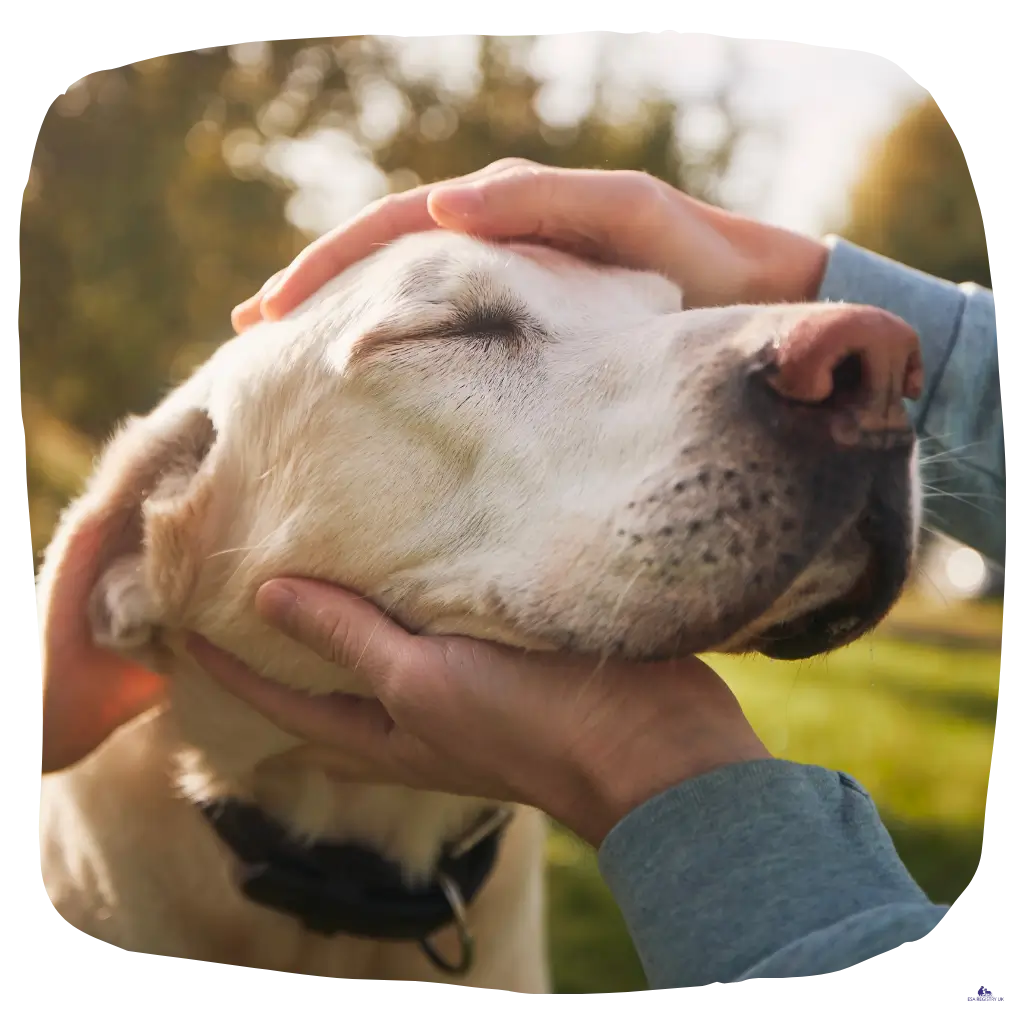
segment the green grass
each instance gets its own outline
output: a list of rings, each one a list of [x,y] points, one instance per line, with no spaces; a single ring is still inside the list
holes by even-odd
[[[932,899],[946,904],[956,899],[970,881],[979,863],[998,686],[1001,607],[997,605],[934,607],[913,596],[905,600],[882,630],[842,651],[805,663],[780,663],[757,657],[707,659],[730,684],[759,735],[775,756],[845,771],[863,783],[872,795],[908,869]],[[598,872],[592,849],[556,827],[549,840],[550,932],[554,990],[567,993],[625,991],[644,988],[644,977],[617,909]],[[925,629],[932,633],[930,642],[907,642],[905,635],[920,641]]]

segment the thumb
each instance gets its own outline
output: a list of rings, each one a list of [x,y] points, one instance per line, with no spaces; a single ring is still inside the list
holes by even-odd
[[[313,696],[272,681],[252,671],[231,654],[216,647],[196,633],[186,639],[186,649],[199,667],[229,692],[245,701],[286,732],[326,748],[343,747],[353,753],[372,756],[386,739],[392,725],[390,717],[379,702],[341,693]]]
[[[619,238],[645,229],[648,211],[653,211],[658,200],[656,183],[644,175],[625,172],[588,171],[541,167],[520,167],[469,183],[440,186],[430,191],[427,209],[439,226],[489,237],[532,239],[553,243],[588,244],[602,254],[618,256]]]
[[[416,639],[387,617],[373,604],[338,587],[314,580],[289,578],[273,580],[263,585],[256,594],[256,609],[264,619],[290,637],[315,651],[322,658],[363,676],[375,686],[393,679],[408,662],[415,651]]]

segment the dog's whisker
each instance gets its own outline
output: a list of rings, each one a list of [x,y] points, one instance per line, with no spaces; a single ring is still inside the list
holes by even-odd
[[[616,633],[616,619],[626,597],[633,586],[643,573],[645,567],[641,565],[622,589],[614,606],[608,616],[609,629]],[[602,648],[598,663],[592,672],[582,684],[580,698],[585,692],[587,687],[593,684],[610,657],[610,653],[606,648]]]
[[[970,497],[987,498],[994,501],[1006,501],[1003,497],[986,492],[966,492],[962,491],[950,492],[944,490],[930,485],[924,485],[927,491],[930,496],[940,496],[954,498],[966,498]]]
[[[922,568],[919,570],[921,575],[932,588],[941,601],[948,606],[949,602],[948,596],[946,594],[935,582],[927,571]]]
[[[954,473],[952,474],[945,474],[941,476],[931,476],[930,474],[927,482],[922,481],[922,487],[929,487],[939,485],[958,478],[958,474]]]
[[[988,509],[974,502],[967,500],[967,498],[958,494],[938,491],[928,492],[922,497],[927,498],[948,498],[953,500],[957,500],[979,512],[989,515],[994,515],[993,509]]]
[[[949,449],[945,449],[926,455],[919,455],[918,460],[919,466],[931,465],[948,461],[954,462],[961,461],[960,455],[969,449],[981,446],[981,442],[972,442]]]
[[[271,529],[262,540],[247,549],[243,548],[239,549],[246,552],[227,580],[223,585],[225,589],[232,583],[237,576],[246,566],[252,556],[270,545],[275,535],[290,527],[292,521],[290,517],[283,520],[278,526]]]
[[[250,545],[231,548],[222,549],[211,553],[206,556],[207,560],[229,554],[245,552],[249,552],[260,549],[261,545]]]
[[[352,667],[352,672],[358,672],[362,660],[374,639],[384,618],[391,618],[394,608],[415,589],[415,582],[411,582],[402,591],[389,601],[382,610],[381,618],[376,622],[363,648]]]

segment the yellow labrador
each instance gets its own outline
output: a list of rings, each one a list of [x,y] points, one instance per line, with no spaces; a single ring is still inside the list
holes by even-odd
[[[799,659],[844,644],[877,624],[903,586],[913,553],[918,504],[913,438],[900,401],[921,386],[917,341],[905,324],[874,309],[813,305],[684,310],[680,290],[659,276],[594,266],[543,248],[493,245],[442,231],[402,239],[346,272],[283,322],[259,325],[227,344],[147,417],[130,422],[109,447],[83,497],[69,508],[49,549],[40,581],[44,657],[78,633],[169,676],[166,704],[131,721],[75,766],[44,777],[41,835],[45,884],[58,911],[77,928],[129,950],[349,978],[441,980],[534,993],[548,988],[543,922],[543,825],[537,812],[519,807],[502,823],[486,801],[386,786],[342,784],[305,759],[299,743],[204,677],[182,651],[182,630],[195,630],[266,675],[310,692],[361,691],[361,684],[264,625],[252,610],[255,590],[276,574],[333,580],[366,594],[410,629],[487,638],[529,649],[561,649],[645,660],[720,649]],[[67,608],[73,580],[89,597]],[[463,963],[467,932],[475,942],[475,961]]]

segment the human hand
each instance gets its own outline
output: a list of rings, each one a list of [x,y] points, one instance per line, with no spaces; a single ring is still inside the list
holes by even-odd
[[[231,319],[238,332],[263,319],[279,319],[347,267],[404,234],[442,228],[494,239],[540,242],[600,262],[662,273],[681,287],[688,307],[742,303],[810,301],[816,296],[827,260],[827,248],[818,241],[723,210],[694,199],[643,172],[553,168],[510,157],[467,176],[387,196],[309,245],[286,269],[275,274],[256,295],[235,307]]]
[[[257,594],[257,609],[266,620],[341,668],[359,673],[370,682],[377,700],[344,695],[309,696],[259,676],[200,637],[189,638],[189,653],[211,677],[285,730],[310,742],[314,759],[341,778],[520,802],[541,808],[596,846],[631,809],[675,784],[734,762],[769,758],[726,685],[708,666],[694,658],[672,663],[639,664],[530,653],[462,637],[419,637],[410,635],[366,601],[322,582],[293,579],[269,581]]]

